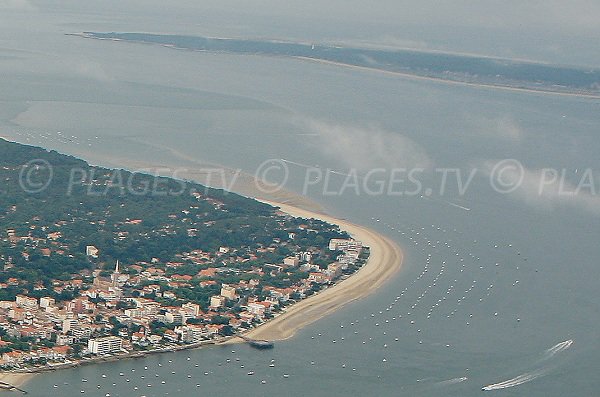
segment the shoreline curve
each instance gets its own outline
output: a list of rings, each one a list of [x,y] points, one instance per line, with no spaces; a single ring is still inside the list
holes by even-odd
[[[276,195],[264,195],[255,185],[253,176],[243,175],[244,179],[237,182],[232,191],[245,197],[269,204],[294,217],[312,218],[336,225],[370,248],[370,255],[366,263],[357,272],[312,296],[291,305],[272,319],[244,333],[244,336],[255,339],[265,339],[279,341],[291,338],[301,329],[327,316],[351,302],[365,297],[373,293],[399,271],[401,270],[404,256],[400,247],[390,239],[366,227],[324,213],[318,204],[303,196],[283,190]],[[37,368],[26,371],[12,371],[0,372],[0,381],[18,387],[24,384],[38,373],[61,368],[56,368]],[[205,345],[217,345],[242,342],[240,338],[234,335]],[[104,360],[92,360],[77,363],[81,365],[99,363]],[[191,345],[177,350],[196,349],[205,346]],[[116,359],[136,358],[137,354],[128,354]],[[12,138],[2,137],[8,141],[18,142]],[[190,179],[202,183],[192,174]],[[145,354],[160,353],[161,350]],[[128,161],[120,161],[126,165]]]
[[[255,339],[276,340],[283,340],[291,338],[301,329],[332,313],[351,302],[365,297],[374,292],[399,271],[402,267],[404,255],[399,246],[388,238],[368,228],[328,215],[314,212],[290,205],[271,201],[258,200],[277,207],[284,212],[296,217],[313,218],[339,226],[341,230],[348,232],[354,239],[362,241],[364,245],[370,247],[370,255],[366,263],[356,273],[326,289],[289,307],[286,311],[269,321],[245,333],[244,336]]]

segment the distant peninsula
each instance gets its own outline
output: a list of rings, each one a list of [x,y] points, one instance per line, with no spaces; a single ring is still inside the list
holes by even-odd
[[[74,35],[94,39],[135,42],[160,45],[177,49],[250,55],[277,56],[291,57],[396,74],[453,83],[508,89],[600,98],[600,70],[479,56],[411,50],[398,50],[367,48],[358,48],[312,43],[300,43],[280,41],[241,39],[142,33],[108,33],[85,32]]]
[[[396,248],[371,232],[360,231],[368,244],[353,238],[337,225],[311,217],[293,216],[273,206],[226,191],[211,188],[187,181],[89,165],[85,161],[41,148],[0,140],[0,277],[0,367],[5,370],[32,372],[163,351],[171,351],[214,343],[234,335],[249,335],[261,325],[289,310],[288,326],[297,327],[310,318],[315,319],[360,296],[384,282],[400,264],[400,255]],[[300,303],[312,295],[323,295],[324,308],[296,319]],[[370,243],[381,246],[378,262],[370,261]],[[333,289],[346,285],[355,287],[332,301]],[[369,277],[348,277],[360,269],[370,267]],[[312,310],[321,307],[311,302]]]

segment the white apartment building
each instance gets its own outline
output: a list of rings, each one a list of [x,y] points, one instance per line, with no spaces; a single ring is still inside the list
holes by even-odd
[[[101,355],[117,352],[121,351],[122,347],[123,340],[121,338],[114,336],[108,336],[110,337],[105,337],[93,339],[88,340],[88,349],[91,353]]]

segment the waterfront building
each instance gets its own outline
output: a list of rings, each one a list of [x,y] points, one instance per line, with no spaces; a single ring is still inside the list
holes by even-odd
[[[88,350],[93,354],[103,355],[106,354],[119,352],[122,350],[123,342],[122,338],[112,336],[100,338],[92,339],[88,340]]]

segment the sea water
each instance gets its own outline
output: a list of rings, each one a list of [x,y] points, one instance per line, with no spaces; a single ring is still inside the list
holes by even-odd
[[[244,345],[222,346],[83,367],[39,375],[24,386],[30,395],[159,396],[182,394],[306,395],[457,396],[480,395],[482,387],[500,385],[505,395],[549,396],[590,395],[600,386],[596,374],[599,354],[597,281],[598,195],[581,201],[520,194],[500,194],[492,189],[485,170],[487,162],[517,158],[527,169],[565,168],[573,182],[587,168],[599,170],[599,102],[573,97],[521,93],[433,83],[288,59],[199,53],[126,43],[87,40],[62,34],[80,30],[149,30],[152,26],[84,15],[62,16],[48,12],[47,20],[32,30],[19,30],[18,24],[3,26],[0,91],[2,135],[23,143],[39,145],[85,158],[96,164],[119,166],[122,161],[189,167],[199,164],[219,164],[252,174],[267,161],[284,161],[290,174],[283,187],[309,196],[332,214],[374,229],[400,243],[405,253],[404,269],[377,292],[301,330],[293,339],[277,343],[273,350],[257,351]],[[348,187],[343,182],[354,172],[363,179],[370,169],[381,168],[384,182],[391,169],[427,167],[422,194],[373,193],[372,189]],[[462,196],[453,182],[442,193],[439,169],[461,170],[465,182],[473,169],[478,171]],[[311,178],[334,171],[328,185]]]

